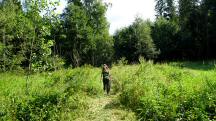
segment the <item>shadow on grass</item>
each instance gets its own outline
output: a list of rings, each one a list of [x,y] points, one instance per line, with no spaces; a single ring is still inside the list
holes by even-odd
[[[185,68],[197,70],[202,70],[206,71],[216,69],[216,61],[197,61],[195,62],[189,61],[185,62],[172,62],[168,65],[176,67]]]
[[[118,100],[114,100],[104,106],[104,109],[119,109],[123,108],[119,101]]]

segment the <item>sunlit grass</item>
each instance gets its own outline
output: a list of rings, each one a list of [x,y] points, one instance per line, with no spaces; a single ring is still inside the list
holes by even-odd
[[[216,118],[216,100],[215,96],[216,88],[216,73],[214,64],[209,63],[201,64],[199,62],[195,63],[191,62],[179,63],[154,64],[150,61],[146,62],[147,61],[142,60],[140,65],[133,65],[133,72],[126,72],[120,75],[115,75],[120,77],[124,75],[128,76],[127,79],[119,80],[122,84],[122,93],[120,96],[120,100],[122,104],[134,110],[137,114],[141,120],[211,120]]]
[[[112,79],[112,87],[111,94],[117,94],[118,95],[119,104],[123,105],[127,108],[133,110],[141,120],[215,120],[216,112],[216,72],[214,63],[212,62],[203,63],[199,62],[176,62],[160,64],[155,64],[151,61],[147,61],[140,59],[141,64],[133,65],[125,65],[122,63],[114,65],[111,70]],[[26,89],[26,74],[10,72],[0,74],[0,114],[1,120],[11,120],[15,119],[24,120],[73,120],[79,117],[82,117],[89,108],[89,100],[99,98],[104,95],[102,88],[101,73],[101,69],[88,66],[83,66],[83,67],[72,69],[64,69],[53,72],[46,72],[30,75],[28,83],[28,89]],[[29,94],[25,94],[27,90]]]

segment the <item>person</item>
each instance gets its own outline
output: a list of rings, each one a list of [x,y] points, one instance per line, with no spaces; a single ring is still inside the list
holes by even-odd
[[[111,84],[110,80],[111,80],[109,71],[109,67],[105,64],[103,64],[102,72],[101,76],[103,79],[103,90],[106,91],[107,94],[109,94],[111,86]]]

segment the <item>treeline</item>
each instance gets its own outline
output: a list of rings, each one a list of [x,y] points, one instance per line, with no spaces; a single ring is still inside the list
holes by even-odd
[[[157,19],[152,28],[152,37],[158,49],[160,49],[161,54],[159,55],[159,59],[172,59],[195,60],[212,59],[216,57],[215,51],[216,51],[216,21],[216,0],[181,0],[177,1],[169,0],[156,0],[157,4],[156,7],[157,15]]]
[[[5,71],[10,70],[27,68],[34,71],[53,70],[63,65],[75,67],[85,64],[90,64],[94,66],[100,65],[103,63],[111,63],[114,54],[113,45],[113,40],[109,33],[109,25],[106,19],[105,15],[108,5],[99,0],[68,0],[67,6],[61,15],[56,14],[55,10],[59,3],[57,2],[51,2],[48,0],[34,1],[30,0],[26,0],[22,3],[18,0],[3,0],[0,4],[0,57],[1,55],[0,62],[1,70]]]
[[[127,60],[133,61],[137,61],[139,56],[143,56],[146,58],[155,59],[159,61],[164,60],[195,60],[212,59],[216,57],[216,47],[216,1],[214,0],[159,0],[155,0],[156,4],[155,9],[156,13],[157,13],[155,22],[144,21],[137,18],[133,24],[129,26],[119,30],[114,34],[114,40],[115,54],[118,59],[125,56]]]
[[[144,20],[138,17],[135,20],[130,26],[117,30],[113,36],[109,35],[109,25],[105,15],[109,4],[104,3],[100,0],[68,0],[68,4],[63,13],[59,15],[54,12],[58,2],[51,2],[47,0],[36,1],[26,0],[21,3],[17,0],[3,0],[0,4],[0,61],[1,71],[20,69],[27,69],[36,71],[53,70],[64,65],[75,67],[85,64],[90,64],[94,66],[99,66],[103,63],[112,63],[121,58],[126,58],[130,63],[137,62],[139,57],[142,56],[148,59],[163,60],[171,60],[175,59],[182,60],[188,60],[211,59],[216,57],[215,51],[216,41],[216,0],[155,0],[156,4],[155,8],[157,15],[155,22]]]

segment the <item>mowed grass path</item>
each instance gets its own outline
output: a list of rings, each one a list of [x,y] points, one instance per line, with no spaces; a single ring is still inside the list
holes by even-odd
[[[102,96],[94,98],[90,98],[88,101],[89,105],[89,109],[87,110],[86,111],[83,117],[77,118],[76,121],[136,121],[136,117],[134,113],[132,111],[128,110],[123,107],[122,107],[117,98],[117,95],[108,95],[110,96],[105,95],[103,96]]]

